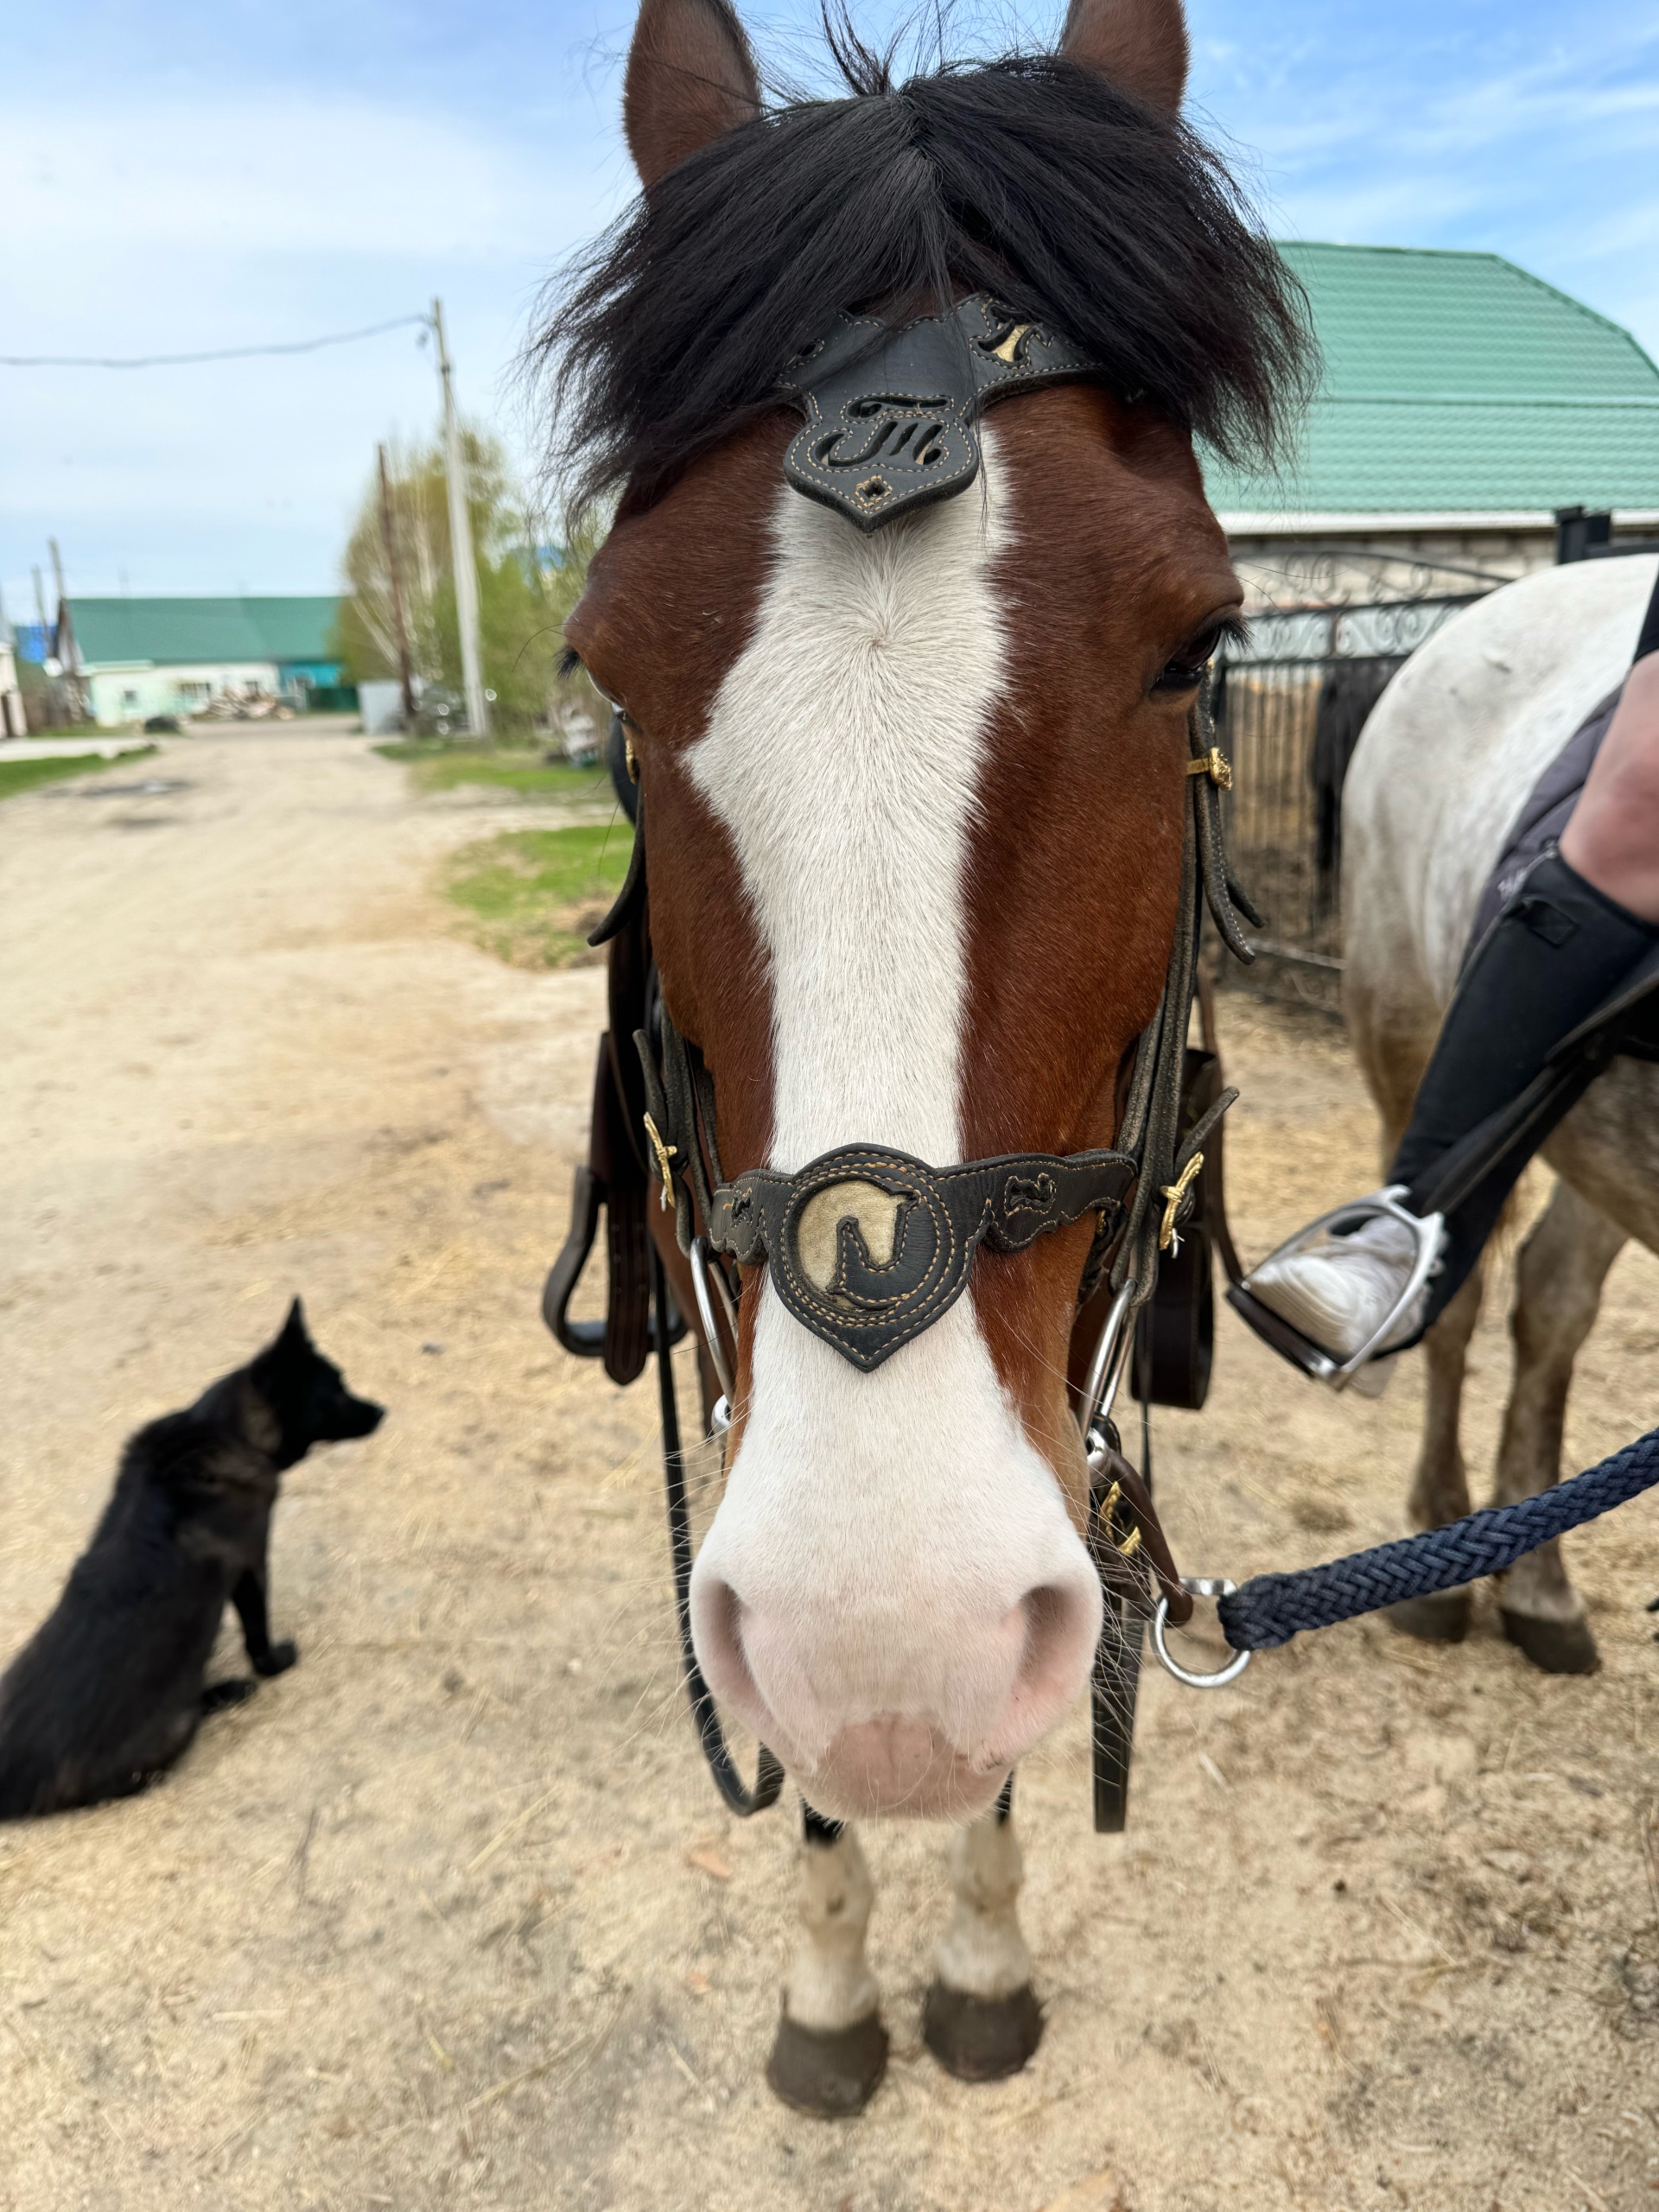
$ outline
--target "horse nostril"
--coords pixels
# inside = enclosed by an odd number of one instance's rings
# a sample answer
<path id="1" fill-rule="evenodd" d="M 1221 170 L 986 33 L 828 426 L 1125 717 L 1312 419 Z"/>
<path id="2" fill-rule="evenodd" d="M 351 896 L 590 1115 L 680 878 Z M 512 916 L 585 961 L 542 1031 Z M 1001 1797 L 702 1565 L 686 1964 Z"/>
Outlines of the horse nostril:
<path id="1" fill-rule="evenodd" d="M 1098 1586 L 1091 1574 L 1061 1583 L 1039 1586 L 1027 1592 L 1020 1605 L 1025 1618 L 1025 1641 L 1014 1686 L 988 1741 L 995 1756 L 1013 1758 L 1043 1734 L 1077 1694 L 1086 1679 L 1100 1634 L 1100 1603 Z"/>
<path id="2" fill-rule="evenodd" d="M 694 1643 L 699 1662 L 712 1688 L 721 1694 L 734 1668 L 747 1676 L 747 1669 L 742 1654 L 741 1631 L 741 1605 L 736 1592 L 721 1577 L 710 1575 L 698 1578 L 695 1585 L 693 1605 Z"/>
<path id="3" fill-rule="evenodd" d="M 1073 1660 L 1077 1637 L 1086 1636 L 1091 1649 L 1096 1637 L 1094 1623 L 1084 1618 L 1085 1610 L 1072 1590 L 1058 1586 L 1043 1586 L 1028 1592 L 1024 1601 L 1027 1621 L 1027 1642 L 1020 1672 L 1022 1680 L 1045 1677 L 1057 1667 L 1066 1670 Z"/>
<path id="4" fill-rule="evenodd" d="M 743 1630 L 745 1608 L 735 1588 L 716 1573 L 695 1573 L 690 1593 L 694 1648 L 704 1677 L 714 1694 L 733 1706 L 748 1726 L 762 1726 L 766 1704 L 758 1688 L 745 1647 Z"/>

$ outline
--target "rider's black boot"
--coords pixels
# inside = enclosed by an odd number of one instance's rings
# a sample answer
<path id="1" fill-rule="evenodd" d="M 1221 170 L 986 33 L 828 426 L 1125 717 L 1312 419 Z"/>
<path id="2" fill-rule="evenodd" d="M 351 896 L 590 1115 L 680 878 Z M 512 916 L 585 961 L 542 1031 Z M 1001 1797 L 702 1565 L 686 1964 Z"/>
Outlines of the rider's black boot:
<path id="1" fill-rule="evenodd" d="M 1388 1179 L 1406 1188 L 1405 1207 L 1414 1214 L 1444 1213 L 1446 1240 L 1440 1268 L 1431 1282 L 1421 1328 L 1430 1325 L 1471 1270 L 1520 1173 L 1596 1072 L 1593 1061 L 1582 1070 L 1582 1081 L 1541 1085 L 1552 1052 L 1606 1001 L 1642 957 L 1659 944 L 1659 928 L 1630 913 L 1592 885 L 1551 849 L 1535 862 L 1469 961 L 1446 1015 Z M 1532 1111 L 1521 1105 L 1510 1141 L 1484 1173 L 1460 1162 L 1459 1147 L 1499 1110 L 1524 1100 L 1534 1085 L 1541 1091 Z"/>
<path id="2" fill-rule="evenodd" d="M 1472 1269 L 1524 1165 L 1605 1065 L 1623 1024 L 1596 1020 L 1659 982 L 1659 930 L 1626 911 L 1581 878 L 1552 847 L 1535 862 L 1470 960 L 1446 1015 L 1384 1191 L 1356 1201 L 1302 1230 L 1229 1292 L 1229 1300 L 1258 1334 L 1300 1367 L 1335 1384 L 1381 1387 L 1383 1355 L 1409 1348 L 1433 1325 Z"/>

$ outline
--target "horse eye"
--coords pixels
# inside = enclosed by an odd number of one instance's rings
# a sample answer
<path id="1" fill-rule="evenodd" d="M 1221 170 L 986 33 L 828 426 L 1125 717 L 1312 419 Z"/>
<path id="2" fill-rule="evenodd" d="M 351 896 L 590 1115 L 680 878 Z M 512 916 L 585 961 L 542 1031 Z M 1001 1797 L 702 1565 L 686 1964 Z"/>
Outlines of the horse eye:
<path id="1" fill-rule="evenodd" d="M 1186 647 L 1166 664 L 1155 681 L 1154 691 L 1171 692 L 1195 690 L 1202 681 L 1206 667 L 1222 639 L 1224 626 L 1218 625 Z"/>
<path id="2" fill-rule="evenodd" d="M 1168 692 L 1194 690 L 1202 682 L 1207 654 L 1204 658 L 1194 660 L 1177 659 L 1167 664 L 1156 680 L 1154 688 L 1155 691 Z"/>

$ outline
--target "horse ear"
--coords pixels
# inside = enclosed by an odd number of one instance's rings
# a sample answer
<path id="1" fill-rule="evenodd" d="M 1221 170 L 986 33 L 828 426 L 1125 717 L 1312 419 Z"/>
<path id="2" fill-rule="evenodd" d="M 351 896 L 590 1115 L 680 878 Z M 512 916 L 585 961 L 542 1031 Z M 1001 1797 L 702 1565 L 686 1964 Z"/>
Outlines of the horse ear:
<path id="1" fill-rule="evenodd" d="M 1185 92 L 1189 62 L 1188 38 L 1181 0 L 1071 0 L 1058 50 L 1063 56 L 1101 73 L 1144 103 L 1173 115 L 1179 109 Z"/>
<path id="2" fill-rule="evenodd" d="M 747 39 L 729 0 L 643 0 L 632 39 L 625 79 L 623 110 L 625 134 L 636 169 L 646 188 L 716 137 L 752 118 L 760 110 L 760 88 Z"/>

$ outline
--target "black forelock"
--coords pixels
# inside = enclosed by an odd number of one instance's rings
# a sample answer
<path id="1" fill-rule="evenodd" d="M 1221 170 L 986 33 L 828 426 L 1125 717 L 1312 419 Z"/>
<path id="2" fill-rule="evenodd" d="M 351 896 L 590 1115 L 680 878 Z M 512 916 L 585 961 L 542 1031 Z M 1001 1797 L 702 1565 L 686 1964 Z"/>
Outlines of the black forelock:
<path id="1" fill-rule="evenodd" d="M 1274 461 L 1311 383 L 1315 359 L 1303 296 L 1218 158 L 1185 124 L 1145 106 L 1096 73 L 1055 55 L 1017 55 L 892 82 L 886 62 L 843 36 L 831 48 L 850 97 L 786 101 L 713 143 L 663 177 L 550 288 L 531 364 L 549 376 L 554 410 L 552 461 L 577 508 L 622 484 L 648 499 L 687 461 L 770 406 L 783 364 L 821 336 L 837 310 L 928 312 L 958 291 L 985 290 L 1094 353 L 1118 391 L 1140 397 L 1234 461 Z"/>

